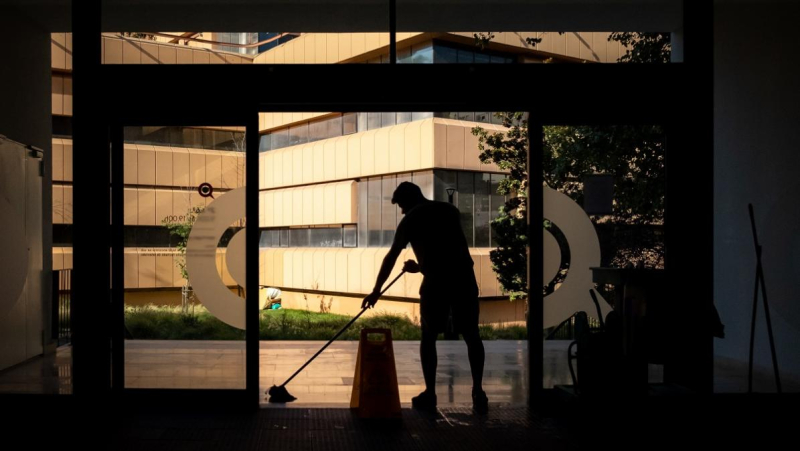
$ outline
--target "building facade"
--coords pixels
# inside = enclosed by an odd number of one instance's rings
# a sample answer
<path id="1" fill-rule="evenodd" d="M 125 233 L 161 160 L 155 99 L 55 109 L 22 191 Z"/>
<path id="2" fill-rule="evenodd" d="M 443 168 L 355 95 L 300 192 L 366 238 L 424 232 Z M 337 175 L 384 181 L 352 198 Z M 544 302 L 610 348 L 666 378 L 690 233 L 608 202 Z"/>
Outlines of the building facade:
<path id="1" fill-rule="evenodd" d="M 524 305 L 507 301 L 492 270 L 489 255 L 493 241 L 489 224 L 505 199 L 495 193 L 505 171 L 479 162 L 478 138 L 470 132 L 476 125 L 497 133 L 504 130 L 490 112 L 355 112 L 260 113 L 259 117 L 260 263 L 261 285 L 282 289 L 283 307 L 317 310 L 322 303 L 332 312 L 352 313 L 358 310 L 361 298 L 370 291 L 401 214 L 389 200 L 396 184 L 409 180 L 421 186 L 427 198 L 453 202 L 460 210 L 482 298 L 482 321 L 486 323 L 524 323 Z M 176 238 L 170 235 L 164 224 L 181 222 L 191 210 L 207 206 L 214 198 L 201 196 L 197 187 L 205 182 L 213 186 L 215 198 L 244 185 L 244 128 L 203 126 L 191 127 L 127 127 L 125 130 L 125 284 L 127 304 L 179 304 L 181 287 L 186 284 L 176 263 Z M 101 41 L 104 64 L 259 64 L 388 63 L 388 33 L 307 34 L 245 33 L 174 33 L 175 39 L 162 36 L 145 39 L 106 34 Z M 472 33 L 397 33 L 397 62 L 413 64 L 467 63 L 615 62 L 625 49 L 608 38 L 608 33 L 497 33 L 488 45 L 478 46 Z M 71 34 L 52 34 L 53 100 L 53 175 L 54 271 L 72 268 Z M 421 275 L 409 275 L 389 290 L 380 310 L 418 317 L 418 292 Z M 224 238 L 216 256 L 223 283 L 235 290 L 238 284 L 227 269 Z M 254 44 L 269 42 L 247 48 L 223 44 Z M 529 44 L 525 38 L 542 38 L 538 45 Z M 410 248 L 400 259 L 414 258 Z M 456 189 L 451 200 L 446 189 Z"/>

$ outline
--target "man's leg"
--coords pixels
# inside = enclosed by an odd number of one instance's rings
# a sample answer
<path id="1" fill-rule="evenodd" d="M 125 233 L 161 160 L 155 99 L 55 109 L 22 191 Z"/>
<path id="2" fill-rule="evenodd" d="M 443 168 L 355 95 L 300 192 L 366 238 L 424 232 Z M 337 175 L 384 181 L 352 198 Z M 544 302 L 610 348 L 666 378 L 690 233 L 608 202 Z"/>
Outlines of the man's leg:
<path id="1" fill-rule="evenodd" d="M 476 324 L 475 328 L 470 328 L 462 334 L 468 349 L 468 356 L 473 382 L 473 391 L 478 391 L 482 390 L 482 380 L 485 358 L 485 352 L 483 344 L 479 334 L 479 330 Z"/>
<path id="2" fill-rule="evenodd" d="M 432 329 L 423 325 L 422 330 L 422 334 L 420 346 L 420 353 L 422 369 L 427 392 L 431 394 L 435 394 L 436 375 L 436 370 L 438 362 L 436 347 L 437 333 Z"/>

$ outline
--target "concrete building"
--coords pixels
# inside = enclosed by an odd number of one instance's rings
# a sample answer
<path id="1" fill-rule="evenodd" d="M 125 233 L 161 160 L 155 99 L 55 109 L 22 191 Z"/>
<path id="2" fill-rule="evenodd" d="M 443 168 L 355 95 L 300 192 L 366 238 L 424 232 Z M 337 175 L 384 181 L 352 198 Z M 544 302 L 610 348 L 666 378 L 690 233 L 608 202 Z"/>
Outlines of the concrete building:
<path id="1" fill-rule="evenodd" d="M 310 113 L 259 113 L 262 250 L 260 260 L 260 284 L 281 289 L 284 307 L 317 309 L 323 299 L 333 312 L 357 313 L 361 298 L 371 291 L 377 269 L 391 242 L 393 230 L 400 219 L 399 209 L 388 203 L 395 185 L 405 179 L 422 185 L 426 197 L 447 202 L 446 187 L 457 189 L 453 201 L 464 212 L 463 226 L 471 248 L 483 303 L 482 323 L 524 324 L 524 303 L 508 303 L 497 282 L 488 256 L 491 246 L 489 223 L 504 200 L 494 194 L 503 172 L 497 166 L 480 164 L 477 137 L 470 132 L 475 125 L 494 132 L 504 130 L 490 112 Z M 199 195 L 196 188 L 205 182 L 213 185 L 216 197 L 244 185 L 244 129 L 142 126 L 125 128 L 125 284 L 127 305 L 180 304 L 184 281 L 174 259 L 178 256 L 163 221 L 174 222 L 192 208 L 203 207 L 215 199 Z M 317 64 L 388 63 L 389 33 L 309 33 L 284 35 L 261 33 L 266 41 L 281 37 L 259 47 L 235 48 L 209 42 L 256 44 L 255 33 L 188 32 L 137 37 L 106 33 L 102 39 L 103 64 Z M 597 62 L 614 63 L 625 51 L 605 33 L 530 33 L 497 33 L 484 48 L 477 46 L 472 33 L 400 33 L 397 37 L 398 64 L 481 63 L 497 64 Z M 72 34 L 52 34 L 54 140 L 53 145 L 53 270 L 72 269 L 72 144 L 70 127 L 72 112 Z M 419 276 L 410 276 L 390 290 L 380 310 L 418 318 Z M 221 278 L 233 289 L 237 284 L 227 269 L 224 246 L 217 255 Z M 541 38 L 540 44 L 527 43 L 526 38 Z M 253 50 L 270 47 L 255 55 Z"/>
<path id="2" fill-rule="evenodd" d="M 258 134 L 312 118 L 286 118 L 287 112 L 334 111 L 364 112 L 392 110 L 427 111 L 425 96 L 440 111 L 489 111 L 525 105 L 539 114 L 535 123 L 623 123 L 655 120 L 667 124 L 674 152 L 669 156 L 668 211 L 665 223 L 671 298 L 681 301 L 671 306 L 676 321 L 673 351 L 682 358 L 675 377 L 701 394 L 714 391 L 714 359 L 747 368 L 754 262 L 746 203 L 754 203 L 765 252 L 764 259 L 780 370 L 785 377 L 800 375 L 800 361 L 794 347 L 798 337 L 796 303 L 789 302 L 795 290 L 794 227 L 791 193 L 797 191 L 797 141 L 796 58 L 792 58 L 792 21 L 798 9 L 786 2 L 736 2 L 622 1 L 600 6 L 598 2 L 504 1 L 453 6 L 452 2 L 405 2 L 396 32 L 491 29 L 502 30 L 656 30 L 673 32 L 675 64 L 658 67 L 623 67 L 607 65 L 431 65 L 318 65 L 313 71 L 280 61 L 278 47 L 273 48 L 274 62 L 248 65 L 249 55 L 131 40 L 104 46 L 99 34 L 119 30 L 218 29 L 223 22 L 226 30 L 283 29 L 321 34 L 337 32 L 360 33 L 385 31 L 385 5 L 364 1 L 358 9 L 339 2 L 319 2 L 317 9 L 278 2 L 244 2 L 223 6 L 205 1 L 189 16 L 178 13 L 184 2 L 139 2 L 127 8 L 110 0 L 101 14 L 99 1 L 91 2 L 91 14 L 70 16 L 70 1 L 40 2 L 3 1 L 2 61 L 15 61 L 0 71 L 1 133 L 15 140 L 41 148 L 53 167 L 44 171 L 43 207 L 43 268 L 59 267 L 52 252 L 53 208 L 60 188 L 66 205 L 72 175 L 75 293 L 86 302 L 73 310 L 77 334 L 74 343 L 75 398 L 98 403 L 124 391 L 110 377 L 120 354 L 120 297 L 105 303 L 111 283 L 95 274 L 109 274 L 110 235 L 91 228 L 106 221 L 111 211 L 105 189 L 111 181 L 109 156 L 110 130 L 139 124 L 146 115 L 165 126 L 168 111 L 195 125 L 244 126 Z M 303 61 L 324 63 L 353 56 L 355 44 L 314 41 L 306 45 L 301 36 L 283 44 L 283 61 L 299 62 L 301 41 Z M 516 104 L 491 86 L 474 109 L 458 108 L 465 92 L 493 77 L 511 77 L 524 83 Z M 53 112 L 74 114 L 73 167 L 68 168 L 69 141 L 53 144 Z M 726 339 L 716 341 L 704 332 L 701 312 L 714 301 L 726 326 Z M 47 56 L 55 33 L 74 32 L 72 44 L 64 33 L 63 47 L 76 49 L 71 65 L 56 66 Z M 541 353 L 530 346 L 531 398 L 541 393 Z M 756 335 L 755 369 L 771 372 L 771 358 L 764 335 Z M 246 404 L 251 405 L 258 396 L 257 365 L 249 365 Z M 435 128 L 458 126 L 454 120 L 433 117 L 419 121 Z M 382 90 L 365 92 L 364 76 L 387 83 Z M 527 322 L 536 335 L 542 319 L 534 309 Z M 258 113 L 281 112 L 281 121 L 268 124 Z M 233 105 L 252 113 L 250 119 L 224 109 Z M 264 192 L 293 189 L 296 185 L 265 187 Z M 742 378 L 722 391 L 742 391 Z M 52 290 L 46 276 L 42 279 L 44 297 Z M 399 40 L 383 43 L 400 54 Z M 173 61 L 175 65 L 148 66 L 140 63 Z M 196 58 L 198 62 L 228 63 L 187 67 Z M 249 132 L 248 151 L 259 147 Z M 174 187 L 154 184 L 148 188 L 169 191 Z M 257 345 L 250 328 L 247 346 Z M 553 107 L 535 111 L 536 101 Z M 45 333 L 41 344 L 44 349 L 52 341 Z M 414 77 L 438 77 L 428 84 Z M 757 334 L 766 330 L 759 315 Z M 143 201 L 158 204 L 148 192 Z M 532 274 L 541 269 L 531 258 Z M 531 256 L 542 250 L 532 242 Z M 251 198 L 251 207 L 267 197 Z M 56 180 L 60 160 L 63 180 Z M 87 301 L 102 293 L 96 305 Z M 360 54 L 368 53 L 366 39 Z M 292 56 L 285 50 L 294 42 Z M 342 183 L 337 177 L 324 183 Z"/>

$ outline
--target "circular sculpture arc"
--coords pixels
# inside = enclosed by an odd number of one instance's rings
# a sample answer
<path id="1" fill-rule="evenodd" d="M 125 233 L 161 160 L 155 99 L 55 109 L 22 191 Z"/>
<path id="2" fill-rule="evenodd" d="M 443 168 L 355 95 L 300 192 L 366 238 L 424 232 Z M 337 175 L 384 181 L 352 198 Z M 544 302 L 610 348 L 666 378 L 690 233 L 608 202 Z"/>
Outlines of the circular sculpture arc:
<path id="1" fill-rule="evenodd" d="M 245 188 L 239 188 L 229 192 L 210 203 L 198 216 L 189 235 L 186 253 L 186 264 L 189 281 L 197 297 L 210 312 L 222 321 L 234 327 L 245 329 L 245 300 L 230 291 L 220 278 L 216 264 L 216 256 L 219 239 L 230 225 L 245 216 Z M 242 258 L 243 256 L 230 256 L 234 258 Z"/>
<path id="2" fill-rule="evenodd" d="M 596 316 L 596 309 L 588 291 L 594 288 L 590 267 L 600 267 L 600 243 L 593 224 L 582 208 L 566 195 L 550 188 L 545 187 L 543 191 L 544 203 L 544 217 L 557 225 L 567 239 L 570 251 L 570 267 L 565 280 L 559 288 L 543 300 L 544 328 L 556 326 L 576 312 L 584 311 L 591 316 Z M 554 259 L 560 260 L 560 252 L 554 256 L 552 246 L 545 246 L 545 268 L 552 268 Z M 603 318 L 611 309 L 607 302 L 597 293 Z"/>

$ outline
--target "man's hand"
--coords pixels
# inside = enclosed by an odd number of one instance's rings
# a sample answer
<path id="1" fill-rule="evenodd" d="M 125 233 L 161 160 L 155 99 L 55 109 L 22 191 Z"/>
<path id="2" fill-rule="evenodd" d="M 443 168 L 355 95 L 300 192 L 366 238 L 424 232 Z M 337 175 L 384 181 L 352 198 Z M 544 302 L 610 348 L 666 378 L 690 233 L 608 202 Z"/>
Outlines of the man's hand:
<path id="1" fill-rule="evenodd" d="M 404 262 L 403 271 L 407 272 L 408 273 L 416 273 L 420 272 L 420 268 L 417 262 L 413 260 L 410 259 Z"/>
<path id="2" fill-rule="evenodd" d="M 373 292 L 368 295 L 363 299 L 361 307 L 362 309 L 366 307 L 373 308 L 373 307 L 378 300 L 380 296 L 380 292 L 373 291 Z"/>

